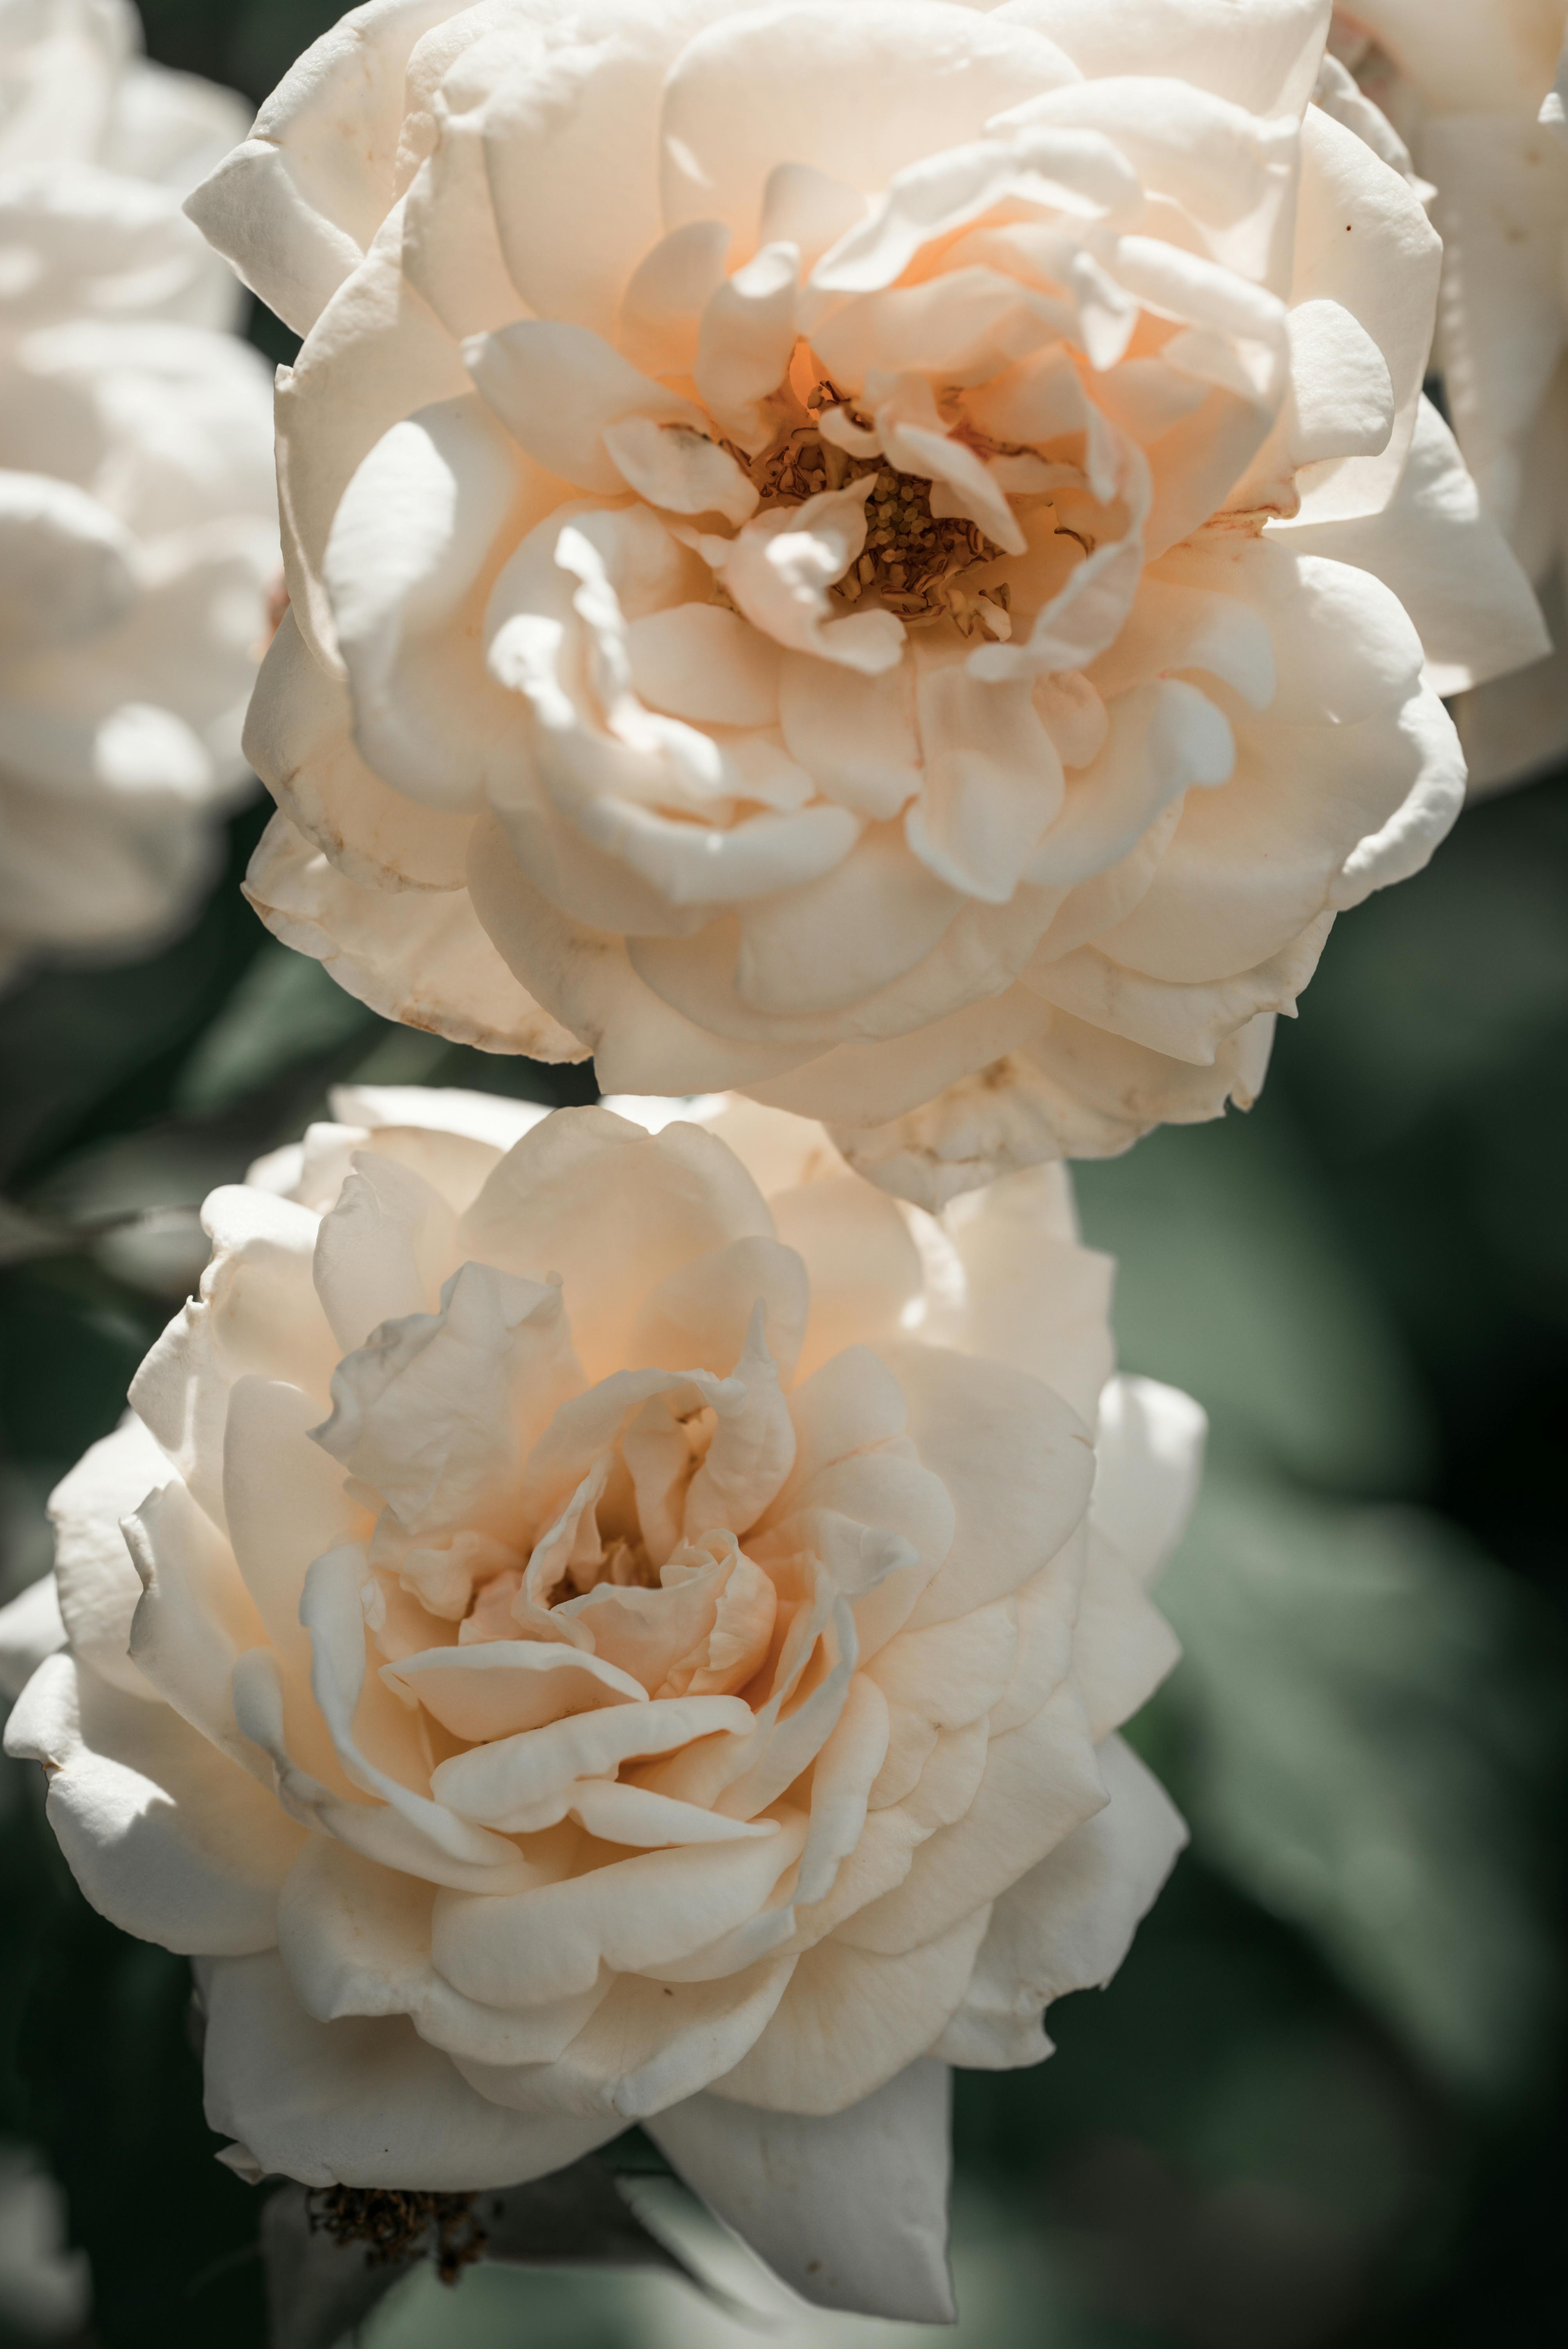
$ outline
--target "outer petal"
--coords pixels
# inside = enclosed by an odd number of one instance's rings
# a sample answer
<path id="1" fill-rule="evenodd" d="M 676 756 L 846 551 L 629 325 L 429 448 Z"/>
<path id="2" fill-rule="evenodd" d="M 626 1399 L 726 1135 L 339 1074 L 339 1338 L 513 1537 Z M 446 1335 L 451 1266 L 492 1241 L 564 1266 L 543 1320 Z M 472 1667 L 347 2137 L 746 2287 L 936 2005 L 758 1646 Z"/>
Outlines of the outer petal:
<path id="1" fill-rule="evenodd" d="M 1191 82 L 1258 115 L 1300 116 L 1317 72 L 1326 11 L 1323 0 L 1250 0 L 1239 16 L 1232 0 L 1010 0 L 1008 14 L 1027 22 L 1036 17 L 1091 79 L 1126 70 L 1129 57 L 1137 58 L 1139 71 Z"/>
<path id="2" fill-rule="evenodd" d="M 338 502 L 322 559 L 322 578 L 353 698 L 355 743 L 379 778 L 418 804 L 453 813 L 477 807 L 486 753 L 512 722 L 515 706 L 482 667 L 477 627 L 492 580 L 510 544 L 561 497 L 562 486 L 519 464 L 508 438 L 480 400 L 472 397 L 437 402 L 393 425 L 362 461 Z"/>
<path id="3" fill-rule="evenodd" d="M 1546 129 L 1526 117 L 1484 114 L 1471 98 L 1461 112 L 1428 122 L 1421 139 L 1421 169 L 1438 186 L 1432 212 L 1445 245 L 1439 360 L 1456 431 L 1488 511 L 1512 533 L 1533 498 L 1530 436 L 1568 337 L 1561 270 L 1563 225 L 1568 214 L 1568 157 Z M 1476 47 L 1482 53 L 1495 46 L 1495 16 Z M 1531 10 L 1542 21 L 1553 10 Z"/>
<path id="4" fill-rule="evenodd" d="M 864 2100 L 829 2118 L 774 2113 L 705 2094 L 650 2119 L 647 2130 L 682 2176 L 802 2296 L 819 2305 L 918 2323 L 950 2323 L 955 2315 L 946 2255 L 951 2076 L 944 2065 L 921 2059 Z"/>
<path id="5" fill-rule="evenodd" d="M 1123 1375 L 1109 1381 L 1100 1398 L 1097 1451 L 1098 1470 L 1090 1518 L 1147 1582 L 1164 1566 L 1181 1537 L 1196 1497 L 1208 1422 L 1202 1406 L 1180 1391 L 1145 1378 Z"/>
<path id="6" fill-rule="evenodd" d="M 346 688 L 319 667 L 303 640 L 291 609 L 286 613 L 261 668 L 246 722 L 245 751 L 289 823 L 359 887 L 386 891 L 410 888 L 457 890 L 463 885 L 470 818 L 419 804 L 395 792 L 363 761 L 351 739 L 353 707 Z"/>
<path id="7" fill-rule="evenodd" d="M 6 1725 L 6 1752 L 43 1762 L 49 1772 L 48 1818 L 73 1872 L 93 1905 L 124 1930 L 180 1951 L 230 1956 L 272 1947 L 278 1890 L 304 1837 L 273 1799 L 165 1705 L 139 1703 L 64 1654 L 52 1657 L 36 1671 Z"/>
<path id="8" fill-rule="evenodd" d="M 298 2005 L 277 1957 L 270 1955 L 220 1961 L 201 1971 L 208 2025 L 204 2059 L 208 2125 L 239 2141 L 260 2174 L 278 2172 L 313 2187 L 335 2183 L 460 2191 L 524 2182 L 564 2166 L 621 2131 L 622 2120 L 542 2119 L 504 2111 L 467 2085 L 448 2056 L 427 2044 L 403 2017 L 346 2018 L 332 2023 L 317 2023 Z"/>
<path id="9" fill-rule="evenodd" d="M 1071 1196 L 1064 1169 L 1055 1165 L 1002 1176 L 950 1208 L 945 1226 L 960 1263 L 962 1283 L 930 1284 L 921 1335 L 926 1340 L 1009 1365 L 1050 1386 L 1089 1424 L 1113 1365 L 1109 1315 L 1114 1261 L 1080 1245 L 1071 1219 Z M 1058 1237 L 1049 1229 L 1065 1202 L 1067 1227 Z"/>
<path id="10" fill-rule="evenodd" d="M 1008 2069 L 1042 2060 L 1053 2051 L 1041 2025 L 1041 2009 L 1057 1996 L 1107 1983 L 1127 1955 L 1136 1927 L 1157 1896 L 1187 1837 L 1184 1825 L 1157 1782 L 1121 1739 L 1110 1738 L 1099 1750 L 1099 1764 L 1110 1798 L 1107 1807 L 1072 1834 L 996 1902 L 965 2001 L 947 2027 L 937 2051 L 948 2062 L 981 2069 Z"/>
<path id="11" fill-rule="evenodd" d="M 200 1298 L 171 1320 L 131 1381 L 131 1403 L 177 1469 L 197 1503 L 219 1527 L 225 1524 L 222 1487 L 224 1429 L 230 1394 L 236 1379 L 248 1373 L 284 1380 L 325 1402 L 335 1349 L 311 1280 L 319 1217 L 308 1209 L 250 1184 L 226 1185 L 209 1195 L 202 1207 L 202 1226 L 213 1242 L 212 1258 L 202 1276 Z"/>
<path id="12" fill-rule="evenodd" d="M 913 1630 L 964 1616 L 1017 1588 L 1050 1561 L 1073 1533 L 1087 1508 L 1095 1475 L 1089 1430 L 1057 1394 L 1035 1378 L 973 1356 L 962 1359 L 942 1349 L 906 1342 L 885 1351 L 910 1406 L 910 1426 L 923 1465 L 939 1476 L 958 1511 L 953 1548 L 910 1618 Z"/>
<path id="13" fill-rule="evenodd" d="M 140 1419 L 129 1412 L 112 1433 L 95 1444 L 50 1495 L 49 1511 L 56 1535 L 55 1584 L 73 1653 L 100 1676 L 132 1697 L 147 1698 L 150 1692 L 129 1658 L 131 1619 L 142 1591 L 119 1524 L 169 1477 L 168 1461 Z"/>
<path id="14" fill-rule="evenodd" d="M 864 1951 L 839 1939 L 823 1940 L 799 1959 L 777 2013 L 748 2054 L 717 2085 L 716 2093 L 783 2110 L 833 2114 L 873 2093 L 935 2044 L 962 1997 L 990 1916 L 987 1903 L 961 1918 L 927 1941 L 894 1956 Z"/>
<path id="15" fill-rule="evenodd" d="M 1382 350 L 1388 370 L 1396 417 L 1391 435 L 1382 453 L 1334 460 L 1305 469 L 1301 484 L 1304 518 L 1326 521 L 1377 512 L 1394 492 L 1414 434 L 1435 322 L 1442 246 L 1412 188 L 1350 130 L 1314 107 L 1303 123 L 1302 172 L 1293 302 L 1336 301 Z"/>
<path id="16" fill-rule="evenodd" d="M 285 943 L 321 960 L 341 986 L 383 1016 L 484 1049 L 557 1061 L 584 1059 L 588 1050 L 535 1002 L 515 980 L 482 929 L 465 891 L 422 895 L 418 901 L 357 886 L 279 816 L 273 819 L 252 859 L 244 892 L 270 928 Z"/>
<path id="17" fill-rule="evenodd" d="M 1015 1883 L 1069 1834 L 1103 1807 L 1106 1798 L 1080 1700 L 1067 1683 L 1030 1719 L 991 1743 L 982 1784 L 965 1817 L 940 1828 L 916 1853 L 909 1874 L 901 1885 L 845 1921 L 838 1930 L 841 1940 L 869 1952 L 904 1952 L 975 1913 Z"/>
<path id="18" fill-rule="evenodd" d="M 1117 1154 L 1158 1123 L 1202 1122 L 1221 1113 L 1228 1099 L 1251 1107 L 1265 1074 L 1274 1022 L 1257 1019 L 1219 1049 L 1212 1068 L 1174 1061 L 1058 1012 L 1031 1019 L 1020 1001 L 1015 1027 L 1004 1030 L 995 1050 L 963 1055 L 938 1092 L 908 1083 L 902 1047 L 840 1048 L 789 1084 L 793 1107 L 830 1120 L 833 1139 L 853 1166 L 881 1185 L 932 1209 L 1007 1172 L 1065 1156 L 1100 1157 Z M 1029 991 L 1018 987 L 1005 999 L 1009 1006 Z M 892 1059 L 885 1090 L 879 1063 Z M 786 1090 L 777 1083 L 765 1089 L 769 1100 Z"/>
<path id="19" fill-rule="evenodd" d="M 408 56 L 424 31 L 458 13 L 464 0 L 375 0 L 347 16 L 302 57 L 259 114 L 252 134 L 191 196 L 187 209 L 210 242 L 232 260 L 244 282 L 297 333 L 305 334 L 333 294 L 363 255 L 392 202 Z M 341 127 L 345 106 L 355 108 L 356 136 L 346 140 Z"/>
<path id="20" fill-rule="evenodd" d="M 67 1642 L 53 1576 L 47 1572 L 0 1609 L 0 1694 L 12 1701 L 19 1697 L 29 1680 L 46 1658 L 58 1652 Z"/>
<path id="21" fill-rule="evenodd" d="M 1408 458 L 1393 497 L 1379 514 L 1339 522 L 1269 524 L 1269 535 L 1305 554 L 1315 554 L 1367 570 L 1394 590 L 1417 627 L 1426 655 L 1428 682 L 1444 697 L 1469 689 L 1544 657 L 1552 645 L 1530 584 L 1495 522 L 1488 516 L 1450 432 L 1430 400 L 1422 398 Z"/>

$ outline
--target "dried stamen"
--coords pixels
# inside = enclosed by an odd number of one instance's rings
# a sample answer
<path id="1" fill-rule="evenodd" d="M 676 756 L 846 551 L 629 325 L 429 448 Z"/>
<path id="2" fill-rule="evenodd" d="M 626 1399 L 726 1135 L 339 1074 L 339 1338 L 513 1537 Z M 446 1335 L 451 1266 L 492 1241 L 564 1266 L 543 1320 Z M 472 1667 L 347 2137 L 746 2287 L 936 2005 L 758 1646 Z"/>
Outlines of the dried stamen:
<path id="1" fill-rule="evenodd" d="M 443 2284 L 455 2285 L 463 2268 L 480 2260 L 487 2238 L 475 2209 L 473 2194 L 353 2188 L 338 2185 L 311 2191 L 306 2199 L 311 2232 L 324 2231 L 341 2246 L 366 2245 L 366 2265 L 376 2268 L 415 2258 L 428 2248 Z"/>
<path id="2" fill-rule="evenodd" d="M 841 609 L 851 609 L 872 595 L 911 628 L 952 619 L 965 635 L 981 631 L 1001 638 L 1010 634 L 1009 589 L 995 584 L 978 595 L 958 585 L 964 574 L 995 561 L 1003 552 L 966 518 L 933 515 L 930 480 L 897 471 L 883 458 L 853 455 L 825 439 L 815 421 L 793 428 L 783 440 L 753 460 L 731 448 L 758 491 L 762 512 L 788 506 L 870 475 L 876 478 L 866 501 L 867 537 L 863 554 L 829 593 Z M 814 419 L 829 407 L 844 405 L 835 388 L 824 380 L 807 397 L 807 410 Z M 850 420 L 864 425 L 851 409 Z"/>

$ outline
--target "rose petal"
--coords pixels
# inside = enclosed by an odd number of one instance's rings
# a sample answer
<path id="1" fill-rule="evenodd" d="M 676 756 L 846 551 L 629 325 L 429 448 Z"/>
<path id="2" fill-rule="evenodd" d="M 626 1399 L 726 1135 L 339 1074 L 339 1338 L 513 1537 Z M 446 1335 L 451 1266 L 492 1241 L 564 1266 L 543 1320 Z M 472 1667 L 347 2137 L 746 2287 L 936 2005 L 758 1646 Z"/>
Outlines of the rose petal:
<path id="1" fill-rule="evenodd" d="M 873 1954 L 836 1939 L 821 1941 L 800 1956 L 776 2013 L 748 2054 L 715 2085 L 715 2094 L 789 2112 L 824 2115 L 840 2112 L 878 2091 L 935 2043 L 961 2000 L 990 1916 L 985 1903 L 920 1945 L 894 1957 Z"/>
<path id="2" fill-rule="evenodd" d="M 1147 1583 L 1167 1560 L 1180 1539 L 1195 1501 L 1208 1421 L 1201 1406 L 1179 1391 L 1147 1379 L 1124 1375 L 1109 1381 L 1100 1398 L 1096 1447 L 1098 1468 L 1090 1515 L 1095 1524 Z"/>
<path id="3" fill-rule="evenodd" d="M 239 2141 L 262 2173 L 279 2172 L 307 2184 L 468 2191 L 528 2181 L 570 2163 L 620 2131 L 623 2122 L 510 2115 L 467 2085 L 448 2056 L 426 2044 L 402 2016 L 315 2022 L 299 2004 L 275 1956 L 220 1960 L 204 1971 L 206 2113 L 211 2127 Z"/>
<path id="4" fill-rule="evenodd" d="M 162 1703 L 140 1703 L 62 1653 L 44 1661 L 10 1714 L 5 1742 L 8 1754 L 43 1762 L 49 1769 L 48 1818 L 74 1874 L 91 1903 L 124 1930 L 182 1952 L 233 1955 L 273 1947 L 277 1891 L 302 1841 L 301 1832 L 253 1778 L 221 1757 L 204 1738 Z"/>
<path id="5" fill-rule="evenodd" d="M 1009 2069 L 1042 2060 L 1053 2051 L 1041 2025 L 1041 2009 L 1068 1992 L 1105 1985 L 1120 1966 L 1139 1922 L 1149 1909 L 1187 1839 L 1186 1828 L 1158 1783 L 1119 1738 L 1110 1738 L 1099 1748 L 1099 1764 L 1109 1797 L 1107 1806 L 1069 1836 L 995 1902 L 965 1996 L 937 2044 L 945 2061 L 977 2069 Z"/>
<path id="6" fill-rule="evenodd" d="M 149 1687 L 129 1656 L 131 1623 L 141 1588 L 119 1523 L 168 1479 L 169 1463 L 141 1420 L 129 1412 L 115 1430 L 92 1446 L 49 1496 L 49 1515 L 55 1536 L 54 1581 L 60 1610 L 74 1654 L 103 1679 L 133 1698 L 148 1698 Z"/>
<path id="7" fill-rule="evenodd" d="M 800 2294 L 814 2304 L 921 2323 L 952 2323 L 954 2312 L 946 2254 L 951 2075 L 943 2064 L 921 2060 L 845 2112 L 826 2118 L 769 2111 L 712 2095 L 695 2097 L 649 2118 L 649 2132 L 681 2176 Z"/>

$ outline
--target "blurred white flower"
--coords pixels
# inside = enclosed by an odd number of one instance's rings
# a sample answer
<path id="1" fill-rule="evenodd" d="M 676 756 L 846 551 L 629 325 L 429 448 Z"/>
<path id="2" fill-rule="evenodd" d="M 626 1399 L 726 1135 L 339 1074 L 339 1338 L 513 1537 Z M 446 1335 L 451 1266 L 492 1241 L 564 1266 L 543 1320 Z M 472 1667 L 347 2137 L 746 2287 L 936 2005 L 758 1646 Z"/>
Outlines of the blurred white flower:
<path id="1" fill-rule="evenodd" d="M 992 10 L 903 0 L 657 0 L 501 6 L 376 0 L 316 44 L 191 209 L 305 342 L 278 409 L 291 612 L 263 672 L 247 740 L 281 807 L 249 884 L 264 919 L 383 1012 L 493 1049 L 595 1059 L 605 1088 L 679 1093 L 727 1085 L 829 1122 L 857 1167 L 926 1205 L 1020 1163 L 1118 1151 L 1158 1122 L 1211 1117 L 1262 1082 L 1275 1014 L 1294 1008 L 1337 911 L 1422 864 L 1460 804 L 1464 769 L 1439 695 L 1535 657 L 1546 643 L 1531 594 L 1421 388 L 1437 297 L 1439 244 L 1407 180 L 1309 100 L 1324 48 L 1327 0 L 1030 0 Z"/>
<path id="2" fill-rule="evenodd" d="M 1474 794 L 1519 781 L 1568 756 L 1568 121 L 1557 84 L 1568 8 L 1563 0 L 1359 0 L 1335 12 L 1334 49 L 1402 137 L 1424 181 L 1445 252 L 1435 358 L 1454 431 L 1485 505 L 1504 529 L 1537 588 L 1556 648 L 1552 657 L 1465 697 L 1456 709 Z"/>
<path id="3" fill-rule="evenodd" d="M 66 2201 L 59 2187 L 26 2147 L 0 2141 L 0 2323 L 30 2339 L 44 2341 L 77 2333 L 88 2317 L 92 2296 L 87 2252 L 67 2247 Z"/>
<path id="4" fill-rule="evenodd" d="M 0 976 L 36 948 L 113 949 L 152 943 L 190 905 L 211 869 L 213 818 L 245 785 L 240 728 L 265 633 L 266 589 L 278 564 L 268 369 L 234 335 L 243 292 L 181 214 L 182 197 L 244 125 L 241 101 L 201 81 L 153 67 L 136 54 L 137 17 L 124 0 L 0 0 Z"/>
<path id="5" fill-rule="evenodd" d="M 338 1117 L 207 1202 L 213 1263 L 132 1384 L 133 1413 L 57 1489 L 56 1581 L 0 1618 L 0 1650 L 41 1660 L 11 1716 L 7 1748 L 49 1765 L 49 1817 L 86 1894 L 122 1928 L 196 1956 L 207 2015 L 207 2111 L 242 2171 L 372 2187 L 479 2188 L 542 2176 L 642 2120 L 688 2181 L 809 2299 L 894 2315 L 944 2318 L 948 2064 L 1006 2069 L 1045 2058 L 1044 2006 L 1113 1973 L 1184 1838 L 1169 1800 L 1116 1732 L 1171 1667 L 1176 1642 L 1147 1593 L 1192 1499 L 1202 1419 L 1183 1395 L 1112 1374 L 1109 1260 L 1080 1247 L 1063 1170 L 1024 1171 L 932 1222 L 850 1174 L 820 1128 L 743 1101 L 648 1130 L 607 1108 L 542 1112 L 471 1094 L 359 1092 L 337 1097 Z"/>

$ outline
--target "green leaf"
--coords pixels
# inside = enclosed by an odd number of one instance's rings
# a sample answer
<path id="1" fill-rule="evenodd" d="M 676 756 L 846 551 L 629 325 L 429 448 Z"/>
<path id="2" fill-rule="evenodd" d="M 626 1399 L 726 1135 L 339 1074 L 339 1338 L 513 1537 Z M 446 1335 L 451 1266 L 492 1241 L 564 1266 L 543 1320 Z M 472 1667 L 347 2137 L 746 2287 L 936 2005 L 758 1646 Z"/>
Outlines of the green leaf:
<path id="1" fill-rule="evenodd" d="M 233 817 L 227 827 L 227 862 L 223 877 L 191 926 L 160 953 L 108 966 L 39 969 L 0 1000 L 0 1177 L 17 1185 L 55 1149 L 160 1113 L 180 1061 L 241 978 L 265 935 L 239 893 L 238 881 L 263 820 L 263 809 L 253 805 Z"/>
<path id="2" fill-rule="evenodd" d="M 268 1084 L 301 1063 L 320 1058 L 358 1036 L 372 1034 L 379 1023 L 369 1009 L 335 984 L 321 963 L 269 939 L 187 1061 L 177 1089 L 177 1106 L 189 1112 L 222 1110 Z"/>
<path id="3" fill-rule="evenodd" d="M 1087 1238 L 1119 1258 L 1115 1328 L 1123 1365 L 1184 1388 L 1201 1400 L 1215 1423 L 1216 1451 L 1243 1444 L 1303 1480 L 1357 1491 L 1389 1492 L 1420 1485 L 1431 1447 L 1423 1405 L 1392 1325 L 1350 1255 L 1284 1102 L 1268 1095 L 1248 1117 L 1154 1133 L 1126 1158 L 1073 1170 Z"/>
<path id="4" fill-rule="evenodd" d="M 1187 1542 L 1160 1588 L 1160 1601 L 1182 1638 L 1186 1657 L 1166 1700 L 1191 1734 L 1190 1771 L 1177 1790 L 1193 1823 L 1195 1849 L 1269 1909 L 1305 1930 L 1342 1974 L 1438 2075 L 1461 2090 L 1511 2096 L 1538 2080 L 1559 2023 L 1558 1985 L 1535 1803 L 1558 1750 L 1564 1674 L 1526 1592 L 1443 1520 L 1410 1508 L 1351 1506 L 1310 1496 L 1277 1479 L 1212 1474 Z"/>
<path id="5" fill-rule="evenodd" d="M 38 1942 L 33 1992 L 20 2032 L 20 2061 L 30 2085 L 28 2132 L 43 2144 L 67 2197 L 72 2240 L 89 2253 L 94 2284 L 94 2335 L 102 2349 L 263 2349 L 258 2230 L 260 2198 L 213 2159 L 217 2141 L 202 2122 L 200 2068 L 191 2039 L 191 1982 L 188 1961 L 125 1936 L 88 1909 L 50 1843 L 55 1888 Z"/>

